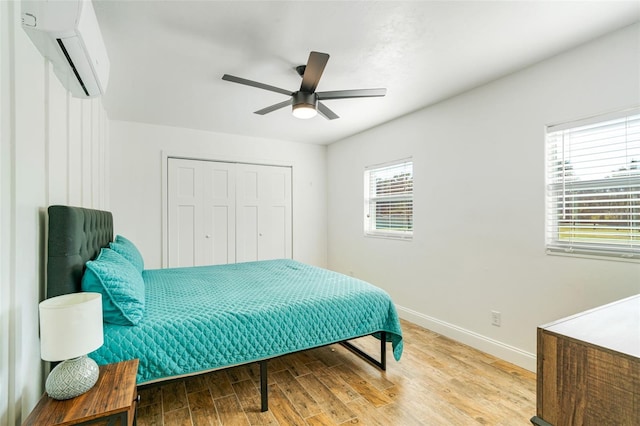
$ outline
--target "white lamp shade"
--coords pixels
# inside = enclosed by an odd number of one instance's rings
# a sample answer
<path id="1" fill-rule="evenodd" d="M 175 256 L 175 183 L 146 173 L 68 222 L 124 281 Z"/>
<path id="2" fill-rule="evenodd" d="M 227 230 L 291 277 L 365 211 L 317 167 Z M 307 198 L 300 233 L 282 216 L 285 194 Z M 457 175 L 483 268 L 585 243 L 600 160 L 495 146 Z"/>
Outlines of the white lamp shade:
<path id="1" fill-rule="evenodd" d="M 103 345 L 102 297 L 100 293 L 81 292 L 54 297 L 43 301 L 39 304 L 40 320 L 41 346 L 41 359 L 48 361 L 60 361 L 74 358 L 85 355 L 97 349 Z"/>

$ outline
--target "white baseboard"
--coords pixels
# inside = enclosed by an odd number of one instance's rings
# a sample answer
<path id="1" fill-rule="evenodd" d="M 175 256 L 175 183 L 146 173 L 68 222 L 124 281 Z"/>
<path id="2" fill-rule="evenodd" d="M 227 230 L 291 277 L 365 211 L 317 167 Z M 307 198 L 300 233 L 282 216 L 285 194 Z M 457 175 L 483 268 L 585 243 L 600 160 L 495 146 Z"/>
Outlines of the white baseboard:
<path id="1" fill-rule="evenodd" d="M 396 306 L 400 317 L 437 333 L 455 340 L 521 367 L 536 373 L 536 355 L 460 327 L 407 308 Z"/>

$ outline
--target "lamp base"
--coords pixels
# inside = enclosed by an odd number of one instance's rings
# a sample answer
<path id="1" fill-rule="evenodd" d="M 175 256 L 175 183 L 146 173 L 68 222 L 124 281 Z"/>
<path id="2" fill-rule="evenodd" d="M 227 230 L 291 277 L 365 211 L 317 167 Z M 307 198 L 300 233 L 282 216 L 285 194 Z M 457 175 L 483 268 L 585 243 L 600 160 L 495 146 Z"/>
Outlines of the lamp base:
<path id="1" fill-rule="evenodd" d="M 99 376 L 99 369 L 97 364 L 93 359 L 89 358 L 85 355 L 77 358 L 66 360 L 55 367 L 50 373 L 46 381 L 45 386 L 46 391 L 49 396 L 57 400 L 64 400 L 73 398 L 86 392 L 94 386 Z"/>

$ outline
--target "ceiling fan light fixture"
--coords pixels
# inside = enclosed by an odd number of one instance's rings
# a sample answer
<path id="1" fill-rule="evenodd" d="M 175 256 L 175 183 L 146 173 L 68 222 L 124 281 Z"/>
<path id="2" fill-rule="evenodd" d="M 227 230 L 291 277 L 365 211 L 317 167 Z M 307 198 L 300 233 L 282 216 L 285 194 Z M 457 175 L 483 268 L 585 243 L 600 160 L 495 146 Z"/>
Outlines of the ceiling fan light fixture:
<path id="1" fill-rule="evenodd" d="M 318 101 L 316 93 L 309 93 L 301 91 L 297 91 L 292 96 L 292 113 L 296 118 L 305 119 L 314 118 L 317 114 L 317 105 Z"/>
<path id="2" fill-rule="evenodd" d="M 294 117 L 301 119 L 309 119 L 314 117 L 318 114 L 316 108 L 312 105 L 304 103 L 294 104 L 292 107 L 292 113 Z"/>

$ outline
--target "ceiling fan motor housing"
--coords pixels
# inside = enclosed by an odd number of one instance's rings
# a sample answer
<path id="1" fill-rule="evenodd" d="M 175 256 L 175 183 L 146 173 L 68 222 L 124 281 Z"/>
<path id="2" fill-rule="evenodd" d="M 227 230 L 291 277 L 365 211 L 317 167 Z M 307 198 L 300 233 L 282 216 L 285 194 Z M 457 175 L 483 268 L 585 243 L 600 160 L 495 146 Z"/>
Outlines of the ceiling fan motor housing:
<path id="1" fill-rule="evenodd" d="M 312 106 L 314 109 L 317 108 L 318 101 L 318 97 L 316 93 L 311 93 L 300 91 L 293 93 L 292 98 L 292 103 L 294 106 L 298 105 L 302 105 L 304 104 Z"/>

